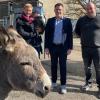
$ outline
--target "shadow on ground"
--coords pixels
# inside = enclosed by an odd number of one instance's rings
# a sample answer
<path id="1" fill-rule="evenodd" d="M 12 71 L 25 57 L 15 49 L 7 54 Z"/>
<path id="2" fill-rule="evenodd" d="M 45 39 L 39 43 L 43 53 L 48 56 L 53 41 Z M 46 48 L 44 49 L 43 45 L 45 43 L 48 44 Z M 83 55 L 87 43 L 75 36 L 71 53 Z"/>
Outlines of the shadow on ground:
<path id="1" fill-rule="evenodd" d="M 68 60 L 67 67 L 67 71 L 70 75 L 77 76 L 84 77 L 84 66 L 82 61 L 74 61 Z M 44 67 L 47 71 L 50 76 L 51 71 L 50 73 L 51 70 L 50 67 L 51 69 L 50 65 L 51 67 L 50 60 L 45 60 L 43 61 L 42 62 L 42 63 Z M 59 71 L 59 66 L 58 68 L 58 78 L 60 74 Z M 93 68 L 93 77 L 95 75 L 94 70 Z"/>
<path id="2" fill-rule="evenodd" d="M 87 94 L 91 96 L 91 95 L 97 97 L 97 91 L 90 90 L 88 91 L 84 91 L 81 89 L 81 85 L 67 84 L 67 92 L 70 93 L 84 94 Z M 59 95 L 60 93 L 60 86 L 59 84 L 57 88 L 56 86 L 56 88 L 51 91 L 53 92 L 58 92 Z"/>

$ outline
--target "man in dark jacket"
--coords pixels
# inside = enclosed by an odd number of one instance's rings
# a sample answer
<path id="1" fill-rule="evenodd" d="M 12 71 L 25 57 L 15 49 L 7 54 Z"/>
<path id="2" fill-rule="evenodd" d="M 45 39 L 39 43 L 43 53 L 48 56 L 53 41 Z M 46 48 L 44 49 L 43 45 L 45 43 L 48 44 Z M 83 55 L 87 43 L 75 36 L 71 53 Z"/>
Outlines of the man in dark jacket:
<path id="1" fill-rule="evenodd" d="M 34 17 L 32 13 L 32 10 L 33 8 L 31 4 L 27 3 L 26 5 L 25 3 L 24 10 L 21 15 L 22 16 L 19 16 L 16 20 L 16 28 L 18 32 L 26 41 L 27 42 L 33 46 L 37 51 L 40 57 L 41 48 L 41 44 L 42 42 L 41 33 L 42 35 L 44 31 L 44 27 L 45 27 L 41 19 L 39 18 Z"/>
<path id="2" fill-rule="evenodd" d="M 67 55 L 70 54 L 73 46 L 72 35 L 72 27 L 71 20 L 69 18 L 65 18 L 63 15 L 63 9 L 64 11 L 63 4 L 59 3 L 58 2 L 55 6 L 55 10 L 54 8 L 55 13 L 55 17 L 48 19 L 47 24 L 45 30 L 45 50 L 46 54 L 49 54 L 50 52 L 51 60 L 51 68 L 52 84 L 52 88 L 56 87 L 57 83 L 56 85 L 57 77 L 57 67 L 58 61 L 59 59 L 60 68 L 60 72 L 61 88 L 61 93 L 64 94 L 66 93 L 66 63 Z"/>
<path id="3" fill-rule="evenodd" d="M 77 22 L 75 30 L 76 34 L 78 34 L 78 37 L 79 35 L 81 39 L 82 51 L 82 55 L 85 68 L 84 67 L 85 71 L 86 79 L 85 85 L 81 88 L 86 91 L 89 90 L 92 85 L 92 79 L 91 81 L 92 71 L 92 67 L 91 65 L 92 61 L 93 61 L 96 73 L 96 82 L 98 85 L 99 93 L 98 91 L 98 96 L 100 99 L 100 15 L 99 17 L 96 13 L 96 9 L 95 5 L 91 2 L 86 5 L 86 9 L 87 15 L 84 16 L 80 18 L 79 19 Z"/>

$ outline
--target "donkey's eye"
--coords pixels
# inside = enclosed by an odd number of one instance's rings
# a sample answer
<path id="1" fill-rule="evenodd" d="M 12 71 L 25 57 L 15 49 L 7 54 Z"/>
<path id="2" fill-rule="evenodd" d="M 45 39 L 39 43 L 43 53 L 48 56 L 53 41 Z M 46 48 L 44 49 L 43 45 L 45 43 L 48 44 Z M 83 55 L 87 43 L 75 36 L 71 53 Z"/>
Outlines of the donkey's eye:
<path id="1" fill-rule="evenodd" d="M 32 65 L 31 62 L 21 62 L 20 65 Z"/>

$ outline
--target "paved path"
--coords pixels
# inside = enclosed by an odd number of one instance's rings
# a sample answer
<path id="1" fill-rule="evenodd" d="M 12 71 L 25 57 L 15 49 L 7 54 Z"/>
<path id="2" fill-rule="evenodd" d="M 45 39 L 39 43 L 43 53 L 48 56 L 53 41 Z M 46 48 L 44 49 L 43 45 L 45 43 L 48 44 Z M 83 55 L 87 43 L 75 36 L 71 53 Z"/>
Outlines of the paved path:
<path id="1" fill-rule="evenodd" d="M 67 92 L 68 90 L 67 94 L 63 95 L 59 94 L 59 87 L 60 83 L 59 78 L 59 70 L 58 73 L 58 87 L 56 91 L 51 91 L 46 97 L 42 99 L 38 97 L 33 94 L 23 91 L 11 91 L 5 87 L 5 88 L 0 87 L 0 100 L 99 100 L 96 98 L 96 94 L 97 88 L 95 82 L 95 81 L 94 79 L 93 88 L 91 88 L 91 90 L 87 92 L 83 92 L 79 89 L 82 87 L 80 86 L 84 84 L 84 80 L 83 76 L 84 76 L 83 66 L 81 54 L 80 50 L 79 49 L 77 50 L 73 50 L 71 55 L 69 56 L 68 57 L 68 71 L 67 86 Z M 50 60 L 46 57 L 45 61 L 42 57 L 42 63 L 50 76 Z"/>

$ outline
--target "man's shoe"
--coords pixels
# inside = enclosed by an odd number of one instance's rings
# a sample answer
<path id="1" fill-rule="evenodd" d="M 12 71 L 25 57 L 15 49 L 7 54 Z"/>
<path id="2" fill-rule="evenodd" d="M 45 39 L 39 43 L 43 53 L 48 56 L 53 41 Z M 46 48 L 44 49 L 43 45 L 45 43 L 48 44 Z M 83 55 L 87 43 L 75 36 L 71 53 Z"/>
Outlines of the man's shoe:
<path id="1" fill-rule="evenodd" d="M 82 86 L 82 90 L 86 91 L 90 90 L 91 87 L 92 89 L 92 84 L 84 84 L 86 85 Z"/>
<path id="2" fill-rule="evenodd" d="M 52 83 L 51 89 L 55 89 L 57 87 L 57 83 Z"/>
<path id="3" fill-rule="evenodd" d="M 67 85 L 61 85 L 60 90 L 61 88 L 60 93 L 62 94 L 66 94 L 67 93 L 66 86 Z"/>

